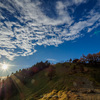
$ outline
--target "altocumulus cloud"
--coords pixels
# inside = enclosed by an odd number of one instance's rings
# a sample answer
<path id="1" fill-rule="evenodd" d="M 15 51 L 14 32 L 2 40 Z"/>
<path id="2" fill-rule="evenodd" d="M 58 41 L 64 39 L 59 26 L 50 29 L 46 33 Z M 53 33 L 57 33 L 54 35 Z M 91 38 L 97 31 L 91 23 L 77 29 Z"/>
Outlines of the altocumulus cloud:
<path id="1" fill-rule="evenodd" d="M 96 9 L 96 7 L 100 7 L 100 5 L 98 5 L 99 0 L 97 2 L 96 6 L 95 6 L 83 16 L 82 17 L 80 16 L 76 22 L 74 14 L 76 12 L 76 8 L 82 4 L 86 4 L 89 0 L 74 0 L 58 1 L 52 3 L 54 3 L 53 10 L 55 11 L 56 17 L 47 15 L 45 11 L 46 7 L 43 7 L 43 0 L 39 1 L 40 0 L 4 0 L 0 1 L 0 57 L 4 56 L 10 60 L 13 60 L 15 57 L 20 56 L 26 56 L 31 55 L 37 51 L 35 48 L 35 46 L 40 45 L 48 46 L 52 45 L 57 46 L 65 41 L 68 41 L 73 40 L 80 37 L 83 33 L 81 31 L 87 28 L 87 32 L 89 32 L 100 25 L 100 13 L 94 9 Z M 48 10 L 51 11 L 47 13 L 53 14 L 52 11 Z M 49 9 L 51 9 L 50 6 Z M 74 9 L 73 7 L 74 5 Z M 95 24 L 95 28 L 94 26 Z"/>

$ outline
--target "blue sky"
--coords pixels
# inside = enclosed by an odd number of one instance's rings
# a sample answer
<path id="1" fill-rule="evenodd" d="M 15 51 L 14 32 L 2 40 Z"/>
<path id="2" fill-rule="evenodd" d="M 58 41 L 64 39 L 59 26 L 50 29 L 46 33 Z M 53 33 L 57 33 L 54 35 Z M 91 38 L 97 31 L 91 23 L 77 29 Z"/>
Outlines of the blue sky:
<path id="1" fill-rule="evenodd" d="M 6 63 L 9 64 L 9 70 L 6 72 L 1 70 L 2 73 L 1 76 L 4 76 L 19 69 L 30 67 L 37 62 L 49 60 L 52 63 L 54 63 L 62 61 L 66 61 L 70 59 L 79 58 L 84 54 L 86 55 L 89 53 L 96 53 L 100 51 L 100 0 L 0 0 L 0 67 L 2 67 L 2 63 Z"/>

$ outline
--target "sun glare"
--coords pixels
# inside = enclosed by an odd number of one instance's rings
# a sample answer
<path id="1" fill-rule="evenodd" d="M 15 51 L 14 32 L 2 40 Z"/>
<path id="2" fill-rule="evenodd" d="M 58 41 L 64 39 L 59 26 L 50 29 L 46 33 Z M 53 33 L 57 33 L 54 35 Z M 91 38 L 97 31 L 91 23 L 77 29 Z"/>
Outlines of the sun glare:
<path id="1" fill-rule="evenodd" d="M 3 70 L 7 70 L 8 66 L 7 64 L 3 64 L 2 67 Z"/>

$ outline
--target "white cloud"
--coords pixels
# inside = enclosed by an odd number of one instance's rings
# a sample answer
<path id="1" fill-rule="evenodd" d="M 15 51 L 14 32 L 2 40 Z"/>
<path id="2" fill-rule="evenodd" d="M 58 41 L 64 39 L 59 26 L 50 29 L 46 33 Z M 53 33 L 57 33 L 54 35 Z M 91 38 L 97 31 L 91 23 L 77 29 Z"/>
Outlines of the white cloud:
<path id="1" fill-rule="evenodd" d="M 91 28 L 88 28 L 88 32 L 92 32 L 91 31 L 99 26 L 100 26 L 100 23 L 97 23 L 96 25 Z"/>
<path id="2" fill-rule="evenodd" d="M 85 2 L 89 0 L 87 0 L 74 0 L 72 1 L 76 4 L 87 3 Z"/>
<path id="3" fill-rule="evenodd" d="M 8 1 L 8 0 L 6 2 L 0 3 L 0 7 L 3 8 L 8 11 L 10 15 L 8 16 L 4 15 L 3 13 L 4 13 L 2 9 L 0 9 L 0 20 L 4 20 L 0 22 L 0 56 L 4 56 L 10 60 L 12 60 L 17 56 L 26 56 L 31 55 L 37 51 L 36 49 L 35 51 L 35 46 L 40 45 L 48 46 L 52 45 L 57 46 L 65 41 L 68 41 L 73 40 L 80 37 L 82 33 L 80 33 L 83 29 L 88 28 L 88 31 L 90 27 L 93 26 L 96 21 L 99 20 L 100 13 L 98 13 L 95 11 L 91 10 L 91 12 L 86 16 L 82 16 L 87 18 L 87 20 L 83 20 L 76 22 L 75 23 L 74 16 L 71 16 L 69 12 L 68 11 L 69 6 L 71 10 L 73 10 L 72 14 L 74 12 L 76 11 L 70 6 L 74 5 L 78 6 L 79 5 L 82 3 L 86 3 L 87 0 L 73 0 L 65 2 L 59 1 L 57 1 L 55 6 L 54 9 L 56 11 L 57 15 L 56 19 L 52 17 L 52 18 L 46 15 L 41 8 L 42 2 L 38 1 L 24 0 L 12 0 Z M 62 24 L 66 24 L 65 26 L 57 27 L 60 25 L 64 25 Z M 11 17 L 15 18 L 11 20 L 10 17 Z M 97 26 L 100 24 L 96 24 Z M 96 27 L 92 27 L 93 29 Z"/>
<path id="4" fill-rule="evenodd" d="M 90 29 L 92 29 L 88 27 L 90 27 L 94 25 L 96 21 L 98 21 L 100 18 L 100 14 L 96 12 L 94 12 L 92 16 L 92 14 L 88 16 L 91 17 L 86 20 L 81 21 L 74 23 L 74 25 L 70 27 L 70 33 L 68 34 L 73 35 L 80 33 L 79 32 L 86 28 L 88 28 L 88 32 L 90 32 Z M 97 23 L 97 25 L 93 27 L 92 28 L 93 29 L 97 27 L 98 26 L 99 26 L 100 23 Z M 93 12 L 92 10 L 91 12 Z"/>
<path id="5" fill-rule="evenodd" d="M 58 60 L 49 58 L 46 60 L 50 61 L 55 62 Z"/>

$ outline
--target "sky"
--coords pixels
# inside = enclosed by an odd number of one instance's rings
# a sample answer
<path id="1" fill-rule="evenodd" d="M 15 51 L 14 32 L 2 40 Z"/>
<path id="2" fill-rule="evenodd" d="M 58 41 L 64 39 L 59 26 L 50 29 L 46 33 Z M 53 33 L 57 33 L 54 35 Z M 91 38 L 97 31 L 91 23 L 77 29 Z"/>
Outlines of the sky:
<path id="1" fill-rule="evenodd" d="M 0 68 L 2 67 L 2 63 L 5 63 L 9 65 L 9 66 L 8 70 L 4 71 L 0 70 L 0 76 L 4 76 L 9 75 L 17 70 L 30 67 L 38 62 L 48 60 L 49 62 L 54 63 L 66 61 L 70 59 L 80 58 L 83 54 L 87 55 L 88 53 L 92 53 L 90 54 L 96 53 L 100 51 L 100 0 L 0 0 Z"/>

